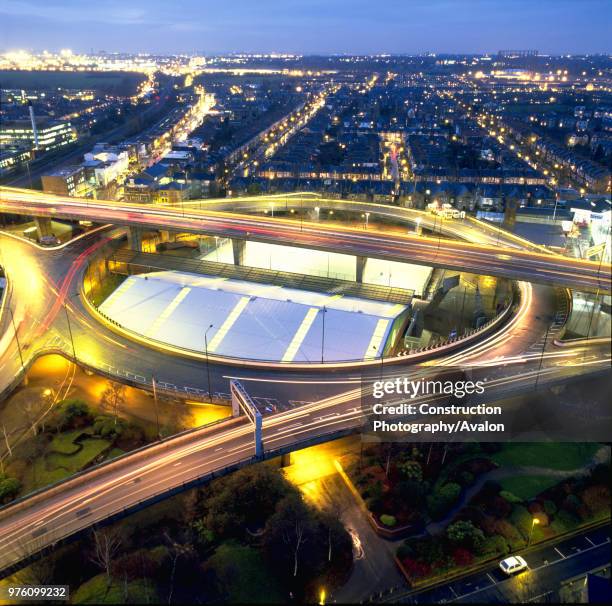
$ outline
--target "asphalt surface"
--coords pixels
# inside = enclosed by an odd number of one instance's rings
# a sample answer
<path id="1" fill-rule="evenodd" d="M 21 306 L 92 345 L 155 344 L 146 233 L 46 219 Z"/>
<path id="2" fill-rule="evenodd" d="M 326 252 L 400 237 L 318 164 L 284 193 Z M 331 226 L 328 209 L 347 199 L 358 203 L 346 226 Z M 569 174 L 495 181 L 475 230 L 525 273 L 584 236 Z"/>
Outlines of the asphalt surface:
<path id="1" fill-rule="evenodd" d="M 579 259 L 511 248 L 418 236 L 326 225 L 322 223 L 298 223 L 287 220 L 209 211 L 179 209 L 159 206 L 145 208 L 141 205 L 124 203 L 83 200 L 8 188 L 0 188 L 0 210 L 17 214 L 94 221 L 100 223 L 198 233 L 287 245 L 402 262 L 407 262 L 514 279 L 604 293 L 611 293 L 612 277 L 610 265 Z"/>
<path id="2" fill-rule="evenodd" d="M 159 385 L 170 381 L 186 390 L 206 391 L 206 371 L 203 363 L 169 355 L 135 344 L 95 322 L 80 305 L 78 286 L 87 256 L 104 243 L 109 235 L 102 230 L 84 237 L 60 249 L 43 251 L 17 239 L 0 234 L 1 263 L 6 267 L 12 290 L 10 302 L 26 364 L 36 352 L 58 347 L 70 355 L 73 340 L 77 357 L 95 368 L 118 377 L 149 377 L 154 371 Z M 136 457 L 128 457 L 107 467 L 100 473 L 81 482 L 77 479 L 65 483 L 57 494 L 6 509 L 0 514 L 0 569 L 19 560 L 25 555 L 152 496 L 163 493 L 195 479 L 252 457 L 254 449 L 251 428 L 239 420 L 215 426 L 151 449 L 144 463 Z M 361 375 L 350 371 L 298 373 L 241 369 L 220 364 L 211 364 L 212 391 L 227 390 L 229 376 L 240 378 L 267 414 L 264 420 L 264 447 L 267 453 L 281 447 L 300 447 L 361 425 L 360 395 Z M 536 285 L 526 295 L 521 310 L 503 332 L 448 358 L 445 363 L 490 365 L 491 400 L 514 393 L 518 388 L 531 389 L 541 359 L 543 376 L 555 380 L 582 370 L 579 366 L 564 364 L 580 353 L 571 349 L 547 354 L 524 354 L 530 344 L 537 343 L 550 321 L 551 289 Z M 3 334 L 0 376 L 3 385 L 8 384 L 19 370 L 20 362 L 15 339 L 9 328 Z M 595 367 L 610 366 L 600 351 L 582 363 Z M 9 321 L 6 312 L 1 319 L 6 330 Z"/>
<path id="3" fill-rule="evenodd" d="M 535 601 L 558 590 L 561 582 L 607 564 L 611 563 L 610 527 L 608 525 L 588 531 L 568 539 L 562 539 L 520 554 L 528 562 L 529 570 L 508 577 L 500 569 L 497 562 L 477 573 L 467 575 L 458 579 L 428 590 L 412 592 L 399 591 L 383 595 L 380 600 L 389 603 L 398 603 L 419 604 L 455 602 L 492 604 L 497 603 L 524 603 L 531 600 Z"/>

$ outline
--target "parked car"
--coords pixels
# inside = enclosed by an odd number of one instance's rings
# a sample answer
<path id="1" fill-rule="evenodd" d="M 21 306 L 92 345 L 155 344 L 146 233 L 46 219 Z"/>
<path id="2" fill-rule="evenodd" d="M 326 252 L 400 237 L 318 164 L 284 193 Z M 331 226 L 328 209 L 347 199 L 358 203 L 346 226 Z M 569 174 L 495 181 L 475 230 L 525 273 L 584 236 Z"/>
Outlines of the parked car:
<path id="1" fill-rule="evenodd" d="M 514 574 L 523 570 L 528 569 L 528 565 L 526 561 L 520 556 L 511 556 L 501 561 L 499 565 L 501 569 L 505 574 L 510 575 Z"/>

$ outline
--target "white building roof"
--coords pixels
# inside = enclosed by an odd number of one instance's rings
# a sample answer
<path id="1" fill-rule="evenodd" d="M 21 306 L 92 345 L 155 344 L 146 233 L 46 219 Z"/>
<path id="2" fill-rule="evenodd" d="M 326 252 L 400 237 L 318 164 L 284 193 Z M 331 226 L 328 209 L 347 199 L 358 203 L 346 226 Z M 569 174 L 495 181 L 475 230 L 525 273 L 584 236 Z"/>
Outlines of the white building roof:
<path id="1" fill-rule="evenodd" d="M 379 357 L 395 318 L 405 310 L 406 306 L 245 282 L 176 272 L 157 272 L 130 276 L 101 304 L 101 311 L 121 325 L 149 338 L 191 350 L 204 351 L 204 333 L 212 323 L 208 336 L 208 351 L 215 354 L 249 359 L 292 362 L 320 362 L 322 346 L 325 361 L 359 360 Z"/>

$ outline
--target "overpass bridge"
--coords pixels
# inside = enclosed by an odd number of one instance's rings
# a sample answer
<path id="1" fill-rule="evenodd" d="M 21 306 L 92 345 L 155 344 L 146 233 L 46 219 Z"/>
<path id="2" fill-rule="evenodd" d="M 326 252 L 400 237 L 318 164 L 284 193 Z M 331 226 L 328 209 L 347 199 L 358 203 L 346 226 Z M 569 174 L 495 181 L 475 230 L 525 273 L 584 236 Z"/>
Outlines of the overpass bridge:
<path id="1" fill-rule="evenodd" d="M 480 244 L 385 231 L 267 217 L 256 217 L 228 212 L 182 207 L 154 206 L 56 196 L 28 190 L 0 188 L 0 212 L 27 215 L 46 219 L 59 218 L 107 223 L 129 227 L 132 247 L 139 250 L 142 229 L 166 230 L 216 236 L 232 239 L 235 264 L 240 265 L 247 240 L 347 254 L 356 256 L 357 278 L 359 282 L 368 258 L 373 258 L 403 262 L 571 288 L 589 292 L 610 293 L 612 289 L 611 265 L 532 250 L 525 250 L 491 244 Z"/>
<path id="2" fill-rule="evenodd" d="M 19 568 L 20 564 L 45 549 L 96 524 L 121 517 L 137 509 L 252 463 L 340 437 L 361 430 L 365 420 L 361 404 L 362 390 L 360 386 L 322 400 L 263 418 L 263 452 L 258 457 L 253 436 L 253 425 L 243 416 L 217 422 L 142 448 L 19 499 L 15 502 L 0 508 L 0 576 Z M 510 396 L 534 391 L 534 381 L 539 380 L 539 387 L 573 380 L 585 370 L 576 367 L 559 365 L 539 369 L 536 361 L 530 368 L 514 372 L 512 366 L 492 371 L 496 377 L 487 383 L 488 404 Z M 608 372 L 609 358 L 590 365 L 590 371 L 597 375 Z M 420 396 L 413 403 L 427 402 L 435 403 L 439 396 Z M 600 430 L 602 441 L 606 430 L 604 422 Z"/>

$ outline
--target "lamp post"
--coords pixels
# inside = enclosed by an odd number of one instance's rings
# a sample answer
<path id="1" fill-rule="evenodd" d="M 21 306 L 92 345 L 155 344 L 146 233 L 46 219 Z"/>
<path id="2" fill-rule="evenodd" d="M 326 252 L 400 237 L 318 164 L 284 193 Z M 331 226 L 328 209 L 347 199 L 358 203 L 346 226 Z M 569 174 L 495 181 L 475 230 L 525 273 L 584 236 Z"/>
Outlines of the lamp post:
<path id="1" fill-rule="evenodd" d="M 316 218 L 318 222 L 320 218 L 320 209 L 317 205 L 314 210 L 315 210 L 316 214 Z"/>
<path id="2" fill-rule="evenodd" d="M 323 315 L 322 318 L 322 332 L 321 353 L 321 363 L 325 362 L 324 361 L 324 352 L 325 330 L 325 318 L 327 310 L 325 306 L 323 306 L 322 311 L 321 309 Z"/>
<path id="3" fill-rule="evenodd" d="M 547 317 L 547 328 L 545 334 L 544 342 L 542 348 L 540 358 L 539 365 L 534 388 L 537 390 L 540 374 L 542 369 L 544 356 L 545 354 L 545 350 L 550 329 L 551 325 L 551 319 Z"/>
<path id="4" fill-rule="evenodd" d="M 370 212 L 366 212 L 365 215 L 365 229 L 367 230 L 368 228 Z"/>
<path id="5" fill-rule="evenodd" d="M 74 362 L 76 363 L 76 355 L 74 342 L 73 335 L 71 328 L 71 326 L 66 302 L 65 301 L 63 305 L 67 322 L 68 328 L 71 344 Z"/>
<path id="6" fill-rule="evenodd" d="M 152 374 L 152 386 L 155 406 L 156 422 L 157 434 L 158 440 L 162 441 L 161 440 L 160 426 L 159 421 L 158 402 L 156 382 L 155 376 Z"/>
<path id="7" fill-rule="evenodd" d="M 209 365 L 208 350 L 208 345 L 207 336 L 210 329 L 213 328 L 213 324 L 210 324 L 208 328 L 206 329 L 204 337 L 205 343 L 205 348 L 206 368 L 207 374 L 208 392 L 208 396 L 211 400 L 211 385 Z"/>
<path id="8" fill-rule="evenodd" d="M 415 227 L 415 232 L 418 236 L 420 234 L 420 230 L 421 218 L 419 217 L 417 217 L 415 221 L 416 226 Z"/>
<path id="9" fill-rule="evenodd" d="M 531 543 L 533 532 L 535 525 L 539 525 L 541 520 L 537 519 L 539 518 L 533 517 L 528 540 L 528 544 L 527 546 L 529 547 Z"/>
<path id="10" fill-rule="evenodd" d="M 18 334 L 13 312 L 9 304 L 8 308 L 11 316 L 11 320 L 17 345 L 19 355 L 22 369 L 26 370 L 25 369 L 21 346 L 19 341 Z"/>

